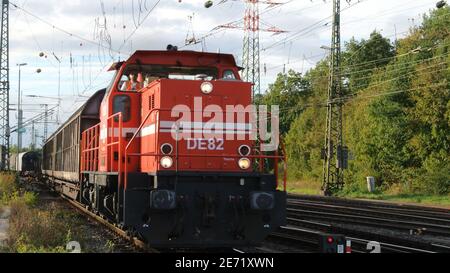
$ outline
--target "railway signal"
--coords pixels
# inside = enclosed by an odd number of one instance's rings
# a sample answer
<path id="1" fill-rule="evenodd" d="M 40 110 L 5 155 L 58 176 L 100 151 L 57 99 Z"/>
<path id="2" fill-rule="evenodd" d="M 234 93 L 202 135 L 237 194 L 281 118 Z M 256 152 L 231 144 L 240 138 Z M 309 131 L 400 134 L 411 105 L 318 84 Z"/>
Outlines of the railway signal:
<path id="1" fill-rule="evenodd" d="M 337 254 L 349 253 L 351 252 L 350 243 L 345 239 L 347 238 L 343 235 L 331 234 L 319 234 L 319 249 L 320 253 L 339 253 Z"/>

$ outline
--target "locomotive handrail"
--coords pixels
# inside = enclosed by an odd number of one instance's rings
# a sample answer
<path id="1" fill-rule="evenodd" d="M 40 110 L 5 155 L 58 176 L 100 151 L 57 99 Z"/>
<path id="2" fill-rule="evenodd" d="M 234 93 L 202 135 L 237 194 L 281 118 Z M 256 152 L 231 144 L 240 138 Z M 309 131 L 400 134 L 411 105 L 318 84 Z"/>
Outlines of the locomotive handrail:
<path id="1" fill-rule="evenodd" d="M 98 129 L 100 125 L 101 124 L 97 124 L 87 129 L 83 132 L 82 133 L 81 154 L 81 163 L 80 170 L 82 171 L 86 171 L 84 170 L 90 171 L 93 169 L 92 167 L 92 163 L 94 163 L 94 169 L 95 169 L 96 164 L 95 160 L 95 155 L 97 151 L 98 153 L 99 147 L 87 148 L 93 146 L 93 141 L 94 143 L 95 138 L 92 138 L 92 133 L 94 130 L 94 136 L 98 134 Z M 92 139 L 88 139 L 88 134 L 90 135 Z M 94 157 L 94 159 L 91 159 L 91 157 Z"/>
<path id="2" fill-rule="evenodd" d="M 117 169 L 118 177 L 118 187 L 120 188 L 122 180 L 122 149 L 123 145 L 122 144 L 123 138 L 122 134 L 123 130 L 123 116 L 122 112 L 118 112 L 118 113 L 112 115 L 107 118 L 107 140 L 110 137 L 110 138 L 114 139 L 115 137 L 115 128 L 116 130 L 114 118 L 118 117 L 118 126 L 119 132 L 118 141 L 113 142 L 113 141 L 110 142 L 108 141 L 107 142 L 106 147 L 111 147 L 111 150 L 110 156 L 111 160 L 110 163 L 111 171 L 115 170 L 114 169 L 114 151 L 112 148 L 115 145 L 119 146 L 118 147 L 118 171 Z M 111 129 L 112 133 L 112 136 L 109 136 L 109 129 L 110 129 L 109 124 L 110 120 L 113 120 Z"/>
<path id="3" fill-rule="evenodd" d="M 98 161 L 100 146 L 101 123 L 99 123 L 82 132 L 81 153 L 81 171 L 98 171 Z M 109 126 L 110 120 L 118 117 L 118 127 L 120 133 L 123 129 L 122 112 L 117 113 L 112 115 L 107 118 L 107 127 L 106 140 L 107 138 L 106 148 L 118 145 L 118 155 L 120 159 L 122 155 L 122 140 L 121 133 L 119 137 L 118 136 L 118 141 L 112 141 L 116 137 L 115 132 L 116 126 L 113 121 L 111 129 Z M 107 168 L 111 171 L 114 171 L 113 160 L 114 151 L 115 150 L 111 149 L 110 158 L 111 156 L 110 168 Z M 118 164 L 119 182 L 121 182 L 122 164 L 122 160 L 119 160 Z M 112 132 L 112 135 L 109 134 L 110 128 Z"/>
<path id="4" fill-rule="evenodd" d="M 125 171 L 124 176 L 125 174 L 124 185 L 125 189 L 127 188 L 128 176 L 128 162 L 127 157 L 128 159 L 128 154 L 127 152 L 130 146 L 136 138 L 138 134 L 140 134 L 141 131 L 143 127 L 149 118 L 153 113 L 158 111 L 158 112 L 162 110 L 171 111 L 171 109 L 165 109 L 155 108 L 149 111 L 149 112 L 141 123 L 137 130 L 136 131 L 133 136 L 128 143 L 125 148 L 125 154 L 124 152 L 125 160 Z"/>

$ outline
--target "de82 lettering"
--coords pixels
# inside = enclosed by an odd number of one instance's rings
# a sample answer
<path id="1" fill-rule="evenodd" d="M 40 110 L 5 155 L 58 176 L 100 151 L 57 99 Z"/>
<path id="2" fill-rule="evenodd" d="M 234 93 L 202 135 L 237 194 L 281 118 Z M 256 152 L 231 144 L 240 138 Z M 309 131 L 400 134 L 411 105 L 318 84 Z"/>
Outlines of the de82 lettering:
<path id="1" fill-rule="evenodd" d="M 225 140 L 221 139 L 211 138 L 213 139 L 188 139 L 187 142 L 187 149 L 190 150 L 224 150 L 224 141 Z"/>

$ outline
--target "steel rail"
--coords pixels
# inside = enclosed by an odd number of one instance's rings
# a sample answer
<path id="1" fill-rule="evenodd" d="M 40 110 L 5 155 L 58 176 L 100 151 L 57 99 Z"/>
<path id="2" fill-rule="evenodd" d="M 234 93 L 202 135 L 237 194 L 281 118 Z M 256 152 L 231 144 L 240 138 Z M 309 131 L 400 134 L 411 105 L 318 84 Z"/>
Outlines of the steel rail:
<path id="1" fill-rule="evenodd" d="M 383 227 L 392 229 L 396 229 L 401 231 L 427 233 L 425 234 L 440 236 L 450 236 L 450 228 L 446 226 L 423 223 L 418 222 L 402 221 L 394 219 L 388 219 L 359 215 L 353 215 L 344 213 L 326 212 L 315 210 L 293 209 L 287 208 L 288 216 L 289 216 L 301 219 L 317 219 L 321 220 L 352 224 L 356 224 L 375 227 Z"/>
<path id="2" fill-rule="evenodd" d="M 325 204 L 309 203 L 296 203 L 288 202 L 288 208 L 293 209 L 311 209 L 330 212 L 339 212 L 346 213 L 357 216 L 361 215 L 364 216 L 368 216 L 385 219 L 389 219 L 400 220 L 405 223 L 407 222 L 422 223 L 430 227 L 447 228 L 450 230 L 450 219 L 444 219 L 435 217 L 431 217 L 401 213 L 386 212 L 381 210 L 361 208 L 351 207 L 346 207 L 342 205 Z"/>
<path id="3" fill-rule="evenodd" d="M 88 217 L 101 224 L 109 229 L 121 237 L 128 241 L 136 247 L 141 250 L 150 253 L 159 253 L 159 251 L 155 249 L 151 248 L 144 242 L 135 237 L 132 237 L 127 234 L 127 232 L 121 229 L 108 221 L 88 210 L 84 207 L 78 203 L 68 198 L 63 195 L 59 195 L 65 200 L 69 202 L 68 203 L 76 209 L 84 214 Z"/>
<path id="4" fill-rule="evenodd" d="M 410 204 L 390 202 L 386 201 L 375 200 L 357 199 L 350 199 L 334 197 L 328 197 L 313 195 L 304 195 L 290 194 L 287 199 L 315 201 L 320 201 L 328 203 L 340 203 L 357 206 L 375 206 L 379 207 L 388 208 L 404 209 L 420 211 L 439 212 L 447 214 L 450 213 L 450 208 L 437 207 L 433 206 L 421 205 Z"/>
<path id="5" fill-rule="evenodd" d="M 376 234 L 367 231 L 363 231 L 350 228 L 346 228 L 330 224 L 306 220 L 292 218 L 288 218 L 288 223 L 294 226 L 302 227 L 302 228 L 306 227 L 311 229 L 329 233 L 334 233 L 345 234 L 347 238 L 353 241 L 365 242 L 366 244 L 370 241 L 380 241 L 381 246 L 385 249 L 391 250 L 397 252 L 431 253 L 450 252 L 450 246 L 446 246 L 433 243 L 414 241 L 405 238 L 401 238 L 388 235 Z"/>

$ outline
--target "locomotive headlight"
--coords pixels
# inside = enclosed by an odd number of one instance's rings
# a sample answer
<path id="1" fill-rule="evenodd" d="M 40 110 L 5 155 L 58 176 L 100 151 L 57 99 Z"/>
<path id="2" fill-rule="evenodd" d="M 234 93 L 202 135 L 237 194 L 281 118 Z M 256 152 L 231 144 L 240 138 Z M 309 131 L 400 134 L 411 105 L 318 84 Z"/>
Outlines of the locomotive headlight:
<path id="1" fill-rule="evenodd" d="M 243 145 L 239 147 L 238 151 L 241 156 L 249 156 L 251 152 L 251 148 L 250 147 L 246 145 Z"/>
<path id="2" fill-rule="evenodd" d="M 168 155 L 172 153 L 173 149 L 172 145 L 168 143 L 164 143 L 166 144 L 161 145 L 161 151 L 164 155 Z"/>
<path id="3" fill-rule="evenodd" d="M 173 163 L 173 159 L 170 157 L 163 157 L 162 159 L 161 157 L 160 163 L 163 168 L 167 169 L 172 167 Z"/>
<path id="4" fill-rule="evenodd" d="M 250 159 L 246 158 L 243 158 L 238 161 L 238 163 L 239 167 L 244 170 L 246 170 L 250 168 L 251 164 L 251 163 Z"/>
<path id="5" fill-rule="evenodd" d="M 201 89 L 202 93 L 207 94 L 208 94 L 212 93 L 213 89 L 213 84 L 210 82 L 205 82 L 201 84 Z"/>

